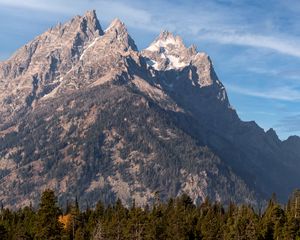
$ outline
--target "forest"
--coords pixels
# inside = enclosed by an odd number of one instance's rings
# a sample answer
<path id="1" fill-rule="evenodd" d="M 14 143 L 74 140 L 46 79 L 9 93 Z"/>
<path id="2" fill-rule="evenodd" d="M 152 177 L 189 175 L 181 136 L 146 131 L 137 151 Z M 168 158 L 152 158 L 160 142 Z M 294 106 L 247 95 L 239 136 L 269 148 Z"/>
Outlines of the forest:
<path id="1" fill-rule="evenodd" d="M 40 201 L 38 208 L 34 209 L 31 205 L 17 210 L 1 207 L 0 220 L 0 240 L 28 240 L 32 239 L 41 240 L 81 240 L 85 239 L 102 240 L 138 240 L 142 239 L 149 240 L 171 239 L 176 240 L 209 239 L 236 239 L 241 240 L 262 239 L 282 239 L 287 240 L 300 239 L 300 190 L 295 190 L 291 195 L 286 205 L 279 204 L 274 193 L 262 211 L 248 205 L 237 205 L 233 203 L 224 206 L 218 202 L 212 202 L 208 199 L 196 206 L 188 195 L 184 194 L 174 199 L 170 199 L 166 202 L 160 201 L 158 194 L 152 206 L 138 207 L 133 199 L 131 206 L 124 206 L 120 200 L 111 205 L 105 205 L 99 201 L 95 208 L 86 208 L 81 210 L 76 200 L 63 208 L 58 205 L 57 197 L 54 191 L 48 189 L 43 192 Z"/>

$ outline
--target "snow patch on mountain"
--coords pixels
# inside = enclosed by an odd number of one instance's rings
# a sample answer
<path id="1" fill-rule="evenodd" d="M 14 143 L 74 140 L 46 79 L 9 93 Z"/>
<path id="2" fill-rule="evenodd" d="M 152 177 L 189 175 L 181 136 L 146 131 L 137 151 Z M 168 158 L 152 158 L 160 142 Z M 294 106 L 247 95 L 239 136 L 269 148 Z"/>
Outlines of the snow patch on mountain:
<path id="1" fill-rule="evenodd" d="M 175 69 L 182 68 L 190 64 L 186 62 L 185 62 L 179 57 L 172 55 L 168 55 L 167 57 L 169 61 L 169 65 L 168 69 Z"/>
<path id="2" fill-rule="evenodd" d="M 187 59 L 185 57 L 188 49 L 184 45 L 182 39 L 178 36 L 174 36 L 171 32 L 163 31 L 159 36 L 149 47 L 144 50 L 152 61 L 148 61 L 148 65 L 159 71 L 162 70 L 180 69 L 189 65 L 190 61 Z"/>
<path id="3" fill-rule="evenodd" d="M 82 60 L 87 50 L 94 46 L 95 44 L 101 37 L 98 37 L 94 39 L 92 43 L 87 46 L 82 53 L 81 57 L 80 55 L 80 60 Z"/>
<path id="4" fill-rule="evenodd" d="M 178 41 L 180 40 L 178 40 L 172 36 L 170 37 L 169 37 L 165 39 L 160 39 L 156 41 L 147 48 L 144 50 L 153 51 L 160 51 L 162 47 L 163 48 L 167 48 L 168 45 L 171 44 L 169 45 L 179 46 L 179 42 Z"/>

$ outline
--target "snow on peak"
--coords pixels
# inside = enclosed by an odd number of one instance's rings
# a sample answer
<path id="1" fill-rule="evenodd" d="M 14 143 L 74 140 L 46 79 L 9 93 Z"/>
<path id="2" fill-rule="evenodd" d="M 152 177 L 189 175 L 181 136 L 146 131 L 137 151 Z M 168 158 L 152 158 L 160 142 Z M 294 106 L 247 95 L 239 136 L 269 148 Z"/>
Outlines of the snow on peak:
<path id="1" fill-rule="evenodd" d="M 148 65 L 151 66 L 157 70 L 164 70 L 177 69 L 182 68 L 189 65 L 189 61 L 186 57 L 189 50 L 185 46 L 180 36 L 175 36 L 171 33 L 167 31 L 163 31 L 149 47 L 144 50 L 145 53 L 148 53 L 150 60 Z"/>
<path id="2" fill-rule="evenodd" d="M 189 63 L 184 61 L 179 57 L 177 56 L 170 55 L 168 56 L 167 57 L 169 61 L 169 69 L 175 69 L 182 68 L 188 65 L 189 65 Z"/>
<path id="3" fill-rule="evenodd" d="M 163 31 L 155 41 L 147 48 L 144 50 L 151 51 L 161 51 L 162 47 L 166 49 L 170 47 L 182 48 L 186 48 L 185 47 L 182 40 L 179 36 L 175 36 L 171 33 L 167 31 Z"/>

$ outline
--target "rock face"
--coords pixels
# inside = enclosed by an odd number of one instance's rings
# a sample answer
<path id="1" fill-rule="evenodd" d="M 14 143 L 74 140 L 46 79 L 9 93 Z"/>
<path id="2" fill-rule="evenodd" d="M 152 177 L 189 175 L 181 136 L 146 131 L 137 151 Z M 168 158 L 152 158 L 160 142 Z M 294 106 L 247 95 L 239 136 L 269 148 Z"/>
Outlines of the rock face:
<path id="1" fill-rule="evenodd" d="M 94 39 L 99 37 L 104 34 L 93 10 L 82 17 L 78 16 L 73 19 L 64 25 L 59 25 L 50 29 L 46 32 L 27 44 L 15 53 L 8 61 L 4 62 L 0 65 L 1 93 L 0 122 L 3 123 L 6 118 L 10 118 L 17 113 L 26 107 L 32 107 L 35 102 L 51 92 L 61 84 L 64 76 L 76 65 L 85 48 L 94 41 Z M 74 86 L 69 87 L 74 89 Z"/>
<path id="2" fill-rule="evenodd" d="M 273 129 L 266 133 L 253 122 L 242 122 L 230 104 L 224 87 L 214 71 L 212 62 L 206 53 L 199 53 L 194 46 L 186 48 L 181 38 L 168 32 L 162 32 L 154 42 L 143 51 L 139 51 L 122 22 L 116 18 L 104 32 L 93 10 L 81 17 L 77 16 L 65 24 L 54 27 L 21 48 L 8 60 L 0 63 L 0 199 L 6 206 L 17 207 L 36 202 L 41 192 L 46 188 L 55 189 L 62 204 L 76 196 L 82 205 L 88 201 L 92 206 L 99 199 L 109 203 L 119 198 L 128 205 L 134 199 L 139 204 L 151 203 L 158 193 L 162 200 L 187 192 L 195 202 L 202 202 L 206 197 L 225 202 L 233 201 L 256 204 L 258 200 L 266 199 L 275 191 L 282 200 L 300 181 L 300 176 L 295 169 L 299 164 L 299 139 L 295 137 L 281 143 Z"/>

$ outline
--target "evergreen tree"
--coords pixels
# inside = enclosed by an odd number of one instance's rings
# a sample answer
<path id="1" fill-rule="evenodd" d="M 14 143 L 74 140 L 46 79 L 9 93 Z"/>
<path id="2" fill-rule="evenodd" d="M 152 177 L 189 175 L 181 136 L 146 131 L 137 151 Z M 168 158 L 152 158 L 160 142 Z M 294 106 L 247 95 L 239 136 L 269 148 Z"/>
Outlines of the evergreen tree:
<path id="1" fill-rule="evenodd" d="M 164 216 L 163 209 L 162 205 L 158 205 L 154 207 L 150 213 L 148 213 L 147 223 L 147 227 L 145 229 L 145 239 L 148 240 L 162 240 L 166 239 L 165 234 L 165 228 L 166 226 Z"/>
<path id="2" fill-rule="evenodd" d="M 95 240 L 105 240 L 106 238 L 105 239 L 105 234 L 104 234 L 101 222 L 98 222 L 98 223 L 95 228 L 92 239 Z"/>
<path id="3" fill-rule="evenodd" d="M 295 190 L 289 199 L 286 210 L 286 222 L 284 228 L 284 235 L 285 239 L 296 239 L 300 237 L 300 190 Z"/>
<path id="4" fill-rule="evenodd" d="M 36 232 L 35 239 L 38 240 L 59 240 L 61 239 L 62 229 L 62 225 L 58 220 L 60 213 L 61 215 L 61 211 L 59 208 L 57 204 L 57 199 L 54 193 L 54 191 L 48 189 L 44 191 L 41 197 L 41 200 L 40 205 L 37 213 L 36 226 Z"/>
<path id="5" fill-rule="evenodd" d="M 234 210 L 232 206 L 231 205 L 231 209 L 228 210 L 228 214 L 230 214 L 226 221 L 226 224 L 223 229 L 223 233 L 224 239 L 228 239 L 228 240 L 232 239 L 249 240 L 254 240 L 259 238 L 258 225 L 258 216 L 257 216 L 252 208 L 248 206 L 234 207 Z"/>
<path id="6" fill-rule="evenodd" d="M 278 203 L 277 203 L 275 195 L 274 194 L 271 200 L 270 200 L 266 209 L 261 219 L 261 224 L 260 222 L 261 228 L 261 232 L 263 239 L 282 239 L 283 237 L 283 230 L 285 222 L 285 215 L 284 211 Z"/>
<path id="7" fill-rule="evenodd" d="M 87 235 L 84 230 L 84 228 L 83 230 L 80 226 L 76 231 L 75 235 L 74 240 L 83 240 L 87 239 Z M 95 240 L 99 240 L 96 238 L 96 239 L 94 238 Z"/>
<path id="8" fill-rule="evenodd" d="M 241 206 L 230 203 L 226 211 L 220 203 L 211 203 L 207 198 L 200 206 L 196 207 L 189 196 L 185 194 L 174 199 L 170 199 L 167 203 L 157 202 L 152 207 L 146 206 L 145 208 L 137 207 L 134 201 L 130 210 L 123 205 L 120 199 L 115 204 L 106 206 L 99 202 L 95 209 L 88 208 L 84 211 L 80 211 L 77 201 L 73 204 L 69 204 L 68 215 L 61 215 L 54 192 L 47 189 L 42 195 L 39 208 L 36 212 L 31 206 L 14 211 L 1 207 L 0 216 L 0 239 L 7 240 L 83 240 L 87 239 L 102 240 L 169 240 L 218 239 L 229 240 L 233 239 L 242 240 L 300 240 L 300 220 L 298 216 L 298 203 L 299 191 L 294 191 L 285 210 L 277 203 L 275 195 L 272 197 L 262 215 L 256 213 L 251 206 Z M 60 222 L 64 223 L 65 230 Z"/>
<path id="9" fill-rule="evenodd" d="M 132 205 L 132 206 L 128 214 L 128 219 L 126 224 L 125 233 L 125 239 L 135 240 L 139 240 L 144 239 L 145 231 L 145 225 L 146 217 L 143 210 L 139 207 L 136 207 L 134 199 Z"/>
<path id="10" fill-rule="evenodd" d="M 224 214 L 224 210 L 220 204 L 216 203 L 212 205 L 208 204 L 208 206 L 206 202 L 201 206 L 205 209 L 201 209 L 202 213 L 202 216 L 200 220 L 201 222 L 201 235 L 202 233 L 204 239 L 208 239 L 210 240 L 217 239 L 221 239 L 222 234 L 221 230 L 223 227 L 225 217 Z"/>
<path id="11" fill-rule="evenodd" d="M 8 232 L 4 225 L 0 224 L 0 239 L 8 239 Z"/>

